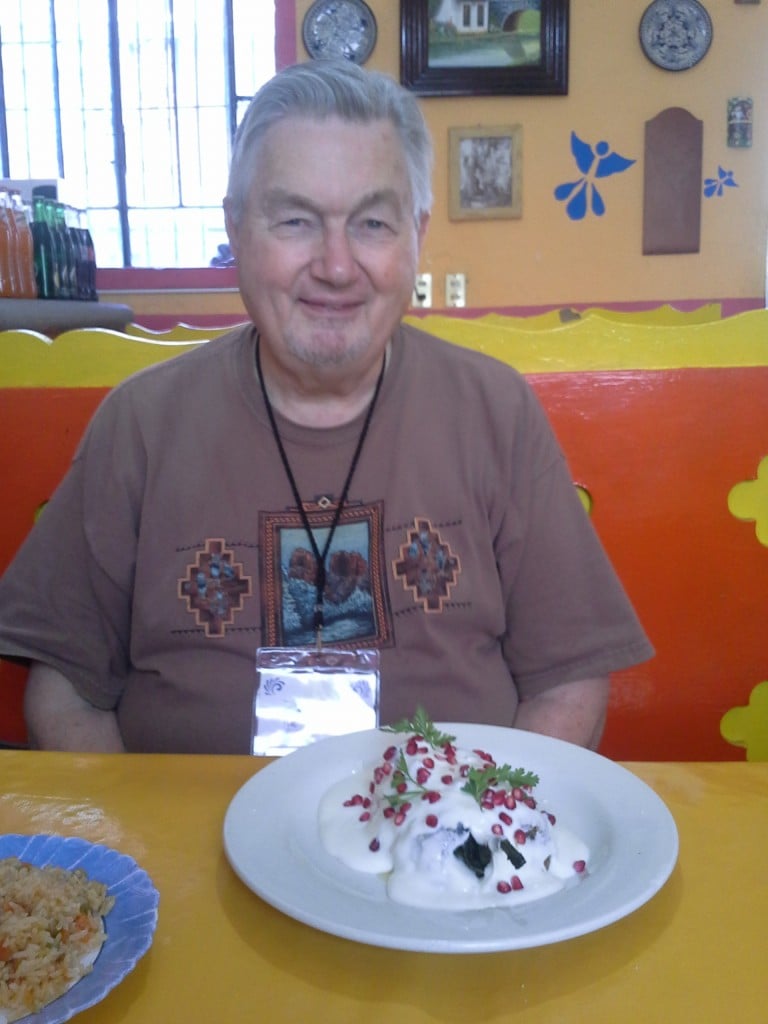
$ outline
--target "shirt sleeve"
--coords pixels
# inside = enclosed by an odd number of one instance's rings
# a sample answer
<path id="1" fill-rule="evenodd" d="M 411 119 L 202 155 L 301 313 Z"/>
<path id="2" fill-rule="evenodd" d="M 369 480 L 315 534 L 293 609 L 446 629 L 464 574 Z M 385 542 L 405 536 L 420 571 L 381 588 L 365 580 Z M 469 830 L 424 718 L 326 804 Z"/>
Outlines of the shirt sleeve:
<path id="1" fill-rule="evenodd" d="M 530 391 L 513 463 L 518 467 L 511 483 L 512 500 L 497 545 L 500 573 L 506 597 L 506 632 L 502 646 L 520 695 L 527 697 L 560 683 L 604 675 L 650 658 L 654 653 L 621 582 L 616 573 L 577 494 L 569 467 L 536 396 Z"/>

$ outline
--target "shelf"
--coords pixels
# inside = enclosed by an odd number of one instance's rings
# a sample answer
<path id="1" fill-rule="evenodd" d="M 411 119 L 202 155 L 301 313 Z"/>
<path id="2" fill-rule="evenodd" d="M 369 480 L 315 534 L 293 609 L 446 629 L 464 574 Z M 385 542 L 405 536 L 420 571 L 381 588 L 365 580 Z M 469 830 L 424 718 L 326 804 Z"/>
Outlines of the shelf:
<path id="1" fill-rule="evenodd" d="M 33 330 L 52 337 L 68 330 L 89 327 L 99 327 L 122 331 L 133 318 L 132 307 L 120 304 L 71 300 L 48 300 L 0 298 L 0 330 L 17 329 Z"/>

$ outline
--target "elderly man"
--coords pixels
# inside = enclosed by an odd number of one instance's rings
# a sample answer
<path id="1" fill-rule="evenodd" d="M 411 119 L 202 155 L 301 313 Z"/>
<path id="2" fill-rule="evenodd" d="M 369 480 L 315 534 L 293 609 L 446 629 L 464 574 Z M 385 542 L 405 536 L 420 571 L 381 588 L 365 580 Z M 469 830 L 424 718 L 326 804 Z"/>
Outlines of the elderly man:
<path id="1" fill-rule="evenodd" d="M 595 747 L 602 732 L 610 672 L 649 657 L 653 653 L 578 501 L 562 453 L 531 390 L 513 369 L 403 326 L 431 206 L 431 144 L 416 99 L 386 76 L 327 60 L 281 71 L 253 100 L 237 134 L 224 207 L 229 238 L 251 324 L 123 383 L 106 398 L 82 440 L 69 472 L 0 585 L 0 652 L 32 661 L 26 707 L 31 740 L 38 747 L 111 750 L 248 752 L 257 647 L 312 645 L 319 624 L 328 643 L 381 651 L 381 722 L 409 715 L 421 704 L 433 718 L 512 725 Z"/>

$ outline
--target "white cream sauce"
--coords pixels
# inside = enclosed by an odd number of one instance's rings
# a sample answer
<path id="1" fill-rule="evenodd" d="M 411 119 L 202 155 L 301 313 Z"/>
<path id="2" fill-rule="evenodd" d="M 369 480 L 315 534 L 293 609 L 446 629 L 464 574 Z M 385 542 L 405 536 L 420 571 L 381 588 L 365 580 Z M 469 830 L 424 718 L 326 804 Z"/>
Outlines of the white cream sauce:
<path id="1" fill-rule="evenodd" d="M 412 781 L 426 758 L 434 763 L 425 789 L 441 794 L 434 802 L 422 796 L 421 787 L 410 781 L 408 789 L 417 791 L 402 819 L 389 811 L 386 796 L 393 793 L 390 774 L 381 778 L 382 756 L 365 771 L 337 783 L 324 795 L 319 808 L 319 830 L 325 849 L 355 871 L 387 876 L 388 896 L 396 902 L 426 909 L 460 910 L 512 906 L 550 895 L 582 876 L 590 854 L 584 842 L 552 820 L 537 798 L 535 808 L 518 799 L 513 808 L 503 805 L 483 808 L 474 797 L 462 791 L 461 765 L 483 767 L 484 762 L 476 753 L 459 750 L 456 765 L 447 764 L 439 748 L 429 748 L 429 752 L 405 757 Z M 470 833 L 478 845 L 490 847 L 491 858 L 480 877 L 453 852 L 469 838 Z M 509 844 L 525 857 L 525 864 L 515 868 L 501 844 Z M 401 737 L 393 737 L 401 753 Z"/>

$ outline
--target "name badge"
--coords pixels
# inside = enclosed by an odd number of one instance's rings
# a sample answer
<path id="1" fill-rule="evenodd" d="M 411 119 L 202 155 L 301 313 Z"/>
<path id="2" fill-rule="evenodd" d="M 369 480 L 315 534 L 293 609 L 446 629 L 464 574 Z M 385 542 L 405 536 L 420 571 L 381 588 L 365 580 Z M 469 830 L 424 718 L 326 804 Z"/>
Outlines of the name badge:
<path id="1" fill-rule="evenodd" d="M 332 648 L 284 648 L 266 647 L 257 649 L 256 660 L 257 685 L 254 698 L 252 728 L 252 754 L 259 756 L 280 756 L 323 738 L 377 728 L 379 721 L 380 654 L 376 649 L 344 650 Z"/>

